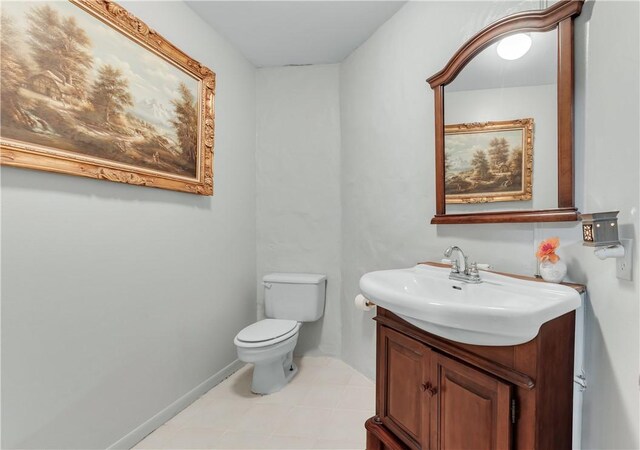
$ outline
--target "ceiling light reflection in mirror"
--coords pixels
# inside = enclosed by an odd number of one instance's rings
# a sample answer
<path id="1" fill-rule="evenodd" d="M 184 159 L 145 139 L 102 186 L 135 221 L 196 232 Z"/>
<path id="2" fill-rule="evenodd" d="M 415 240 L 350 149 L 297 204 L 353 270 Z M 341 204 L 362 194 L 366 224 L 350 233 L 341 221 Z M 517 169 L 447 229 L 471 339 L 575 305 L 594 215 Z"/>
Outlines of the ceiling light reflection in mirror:
<path id="1" fill-rule="evenodd" d="M 531 47 L 532 43 L 531 37 L 528 34 L 520 33 L 506 37 L 499 42 L 496 49 L 499 56 L 506 60 L 515 60 L 521 58 L 528 52 Z"/>

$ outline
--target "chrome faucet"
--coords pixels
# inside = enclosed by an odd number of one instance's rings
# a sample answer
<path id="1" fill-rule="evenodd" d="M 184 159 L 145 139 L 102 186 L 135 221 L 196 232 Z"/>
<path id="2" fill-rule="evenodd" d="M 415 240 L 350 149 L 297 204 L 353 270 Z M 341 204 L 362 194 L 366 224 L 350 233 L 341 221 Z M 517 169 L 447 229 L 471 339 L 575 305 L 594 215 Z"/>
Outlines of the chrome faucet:
<path id="1" fill-rule="evenodd" d="M 457 246 L 450 246 L 445 250 L 444 255 L 445 257 L 450 258 L 455 251 L 456 253 L 457 259 L 451 259 L 452 265 L 452 272 L 460 272 L 465 273 L 467 266 L 467 262 L 468 258 L 464 254 L 461 248 Z"/>
<path id="2" fill-rule="evenodd" d="M 453 280 L 462 281 L 469 283 L 481 283 L 482 281 L 480 278 L 476 262 L 468 264 L 468 258 L 465 256 L 463 251 L 457 246 L 450 246 L 445 250 L 444 255 L 445 257 L 450 258 L 455 251 L 455 258 L 451 258 L 451 271 L 449 278 Z"/>

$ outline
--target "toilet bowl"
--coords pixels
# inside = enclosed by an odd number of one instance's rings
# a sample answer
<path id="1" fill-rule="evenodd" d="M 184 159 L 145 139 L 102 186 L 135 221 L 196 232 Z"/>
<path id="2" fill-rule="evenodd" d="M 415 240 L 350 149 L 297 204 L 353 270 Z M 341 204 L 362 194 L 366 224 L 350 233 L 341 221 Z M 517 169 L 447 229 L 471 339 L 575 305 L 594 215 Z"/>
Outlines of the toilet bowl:
<path id="1" fill-rule="evenodd" d="M 291 380 L 298 370 L 293 361 L 293 352 L 298 340 L 299 330 L 303 322 L 317 321 L 323 315 L 326 289 L 326 274 L 289 273 L 276 273 L 267 275 L 262 279 L 265 292 L 265 315 L 269 317 L 246 327 L 238 333 L 234 340 L 237 350 L 238 360 L 255 364 L 251 389 L 255 394 L 269 394 L 279 391 Z"/>
<path id="2" fill-rule="evenodd" d="M 297 343 L 301 323 L 293 320 L 271 319 L 264 319 L 245 328 L 235 337 L 234 342 L 237 348 L 238 358 L 242 361 L 255 364 L 251 389 L 253 393 L 268 394 L 276 392 L 283 388 L 297 372 L 297 368 L 293 361 L 293 351 Z"/>

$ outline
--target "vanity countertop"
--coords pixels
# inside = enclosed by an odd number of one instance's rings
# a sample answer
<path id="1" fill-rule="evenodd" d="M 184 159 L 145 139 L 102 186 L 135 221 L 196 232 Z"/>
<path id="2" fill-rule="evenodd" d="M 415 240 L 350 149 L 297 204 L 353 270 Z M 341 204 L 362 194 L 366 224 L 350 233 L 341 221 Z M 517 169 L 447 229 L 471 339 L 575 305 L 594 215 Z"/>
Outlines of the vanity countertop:
<path id="1" fill-rule="evenodd" d="M 539 282 L 545 282 L 543 279 L 539 278 L 507 273 L 488 270 L 490 272 L 519 279 L 532 281 Z M 586 286 L 581 284 L 564 282 L 562 284 L 569 287 L 573 288 L 581 294 L 586 292 Z M 448 265 L 443 263 L 433 262 L 420 262 L 420 264 L 428 265 L 438 267 L 451 267 Z"/>

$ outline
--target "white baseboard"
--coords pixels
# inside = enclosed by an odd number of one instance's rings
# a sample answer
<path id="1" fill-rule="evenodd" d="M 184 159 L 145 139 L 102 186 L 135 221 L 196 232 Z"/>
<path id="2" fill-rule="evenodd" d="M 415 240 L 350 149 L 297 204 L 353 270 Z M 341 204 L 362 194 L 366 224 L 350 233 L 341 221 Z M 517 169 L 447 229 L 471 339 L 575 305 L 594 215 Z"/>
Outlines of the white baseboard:
<path id="1" fill-rule="evenodd" d="M 177 414 L 196 400 L 205 393 L 245 365 L 246 363 L 236 360 L 175 401 L 107 448 L 108 450 L 113 449 L 129 449 L 133 447 L 145 437 Z"/>

